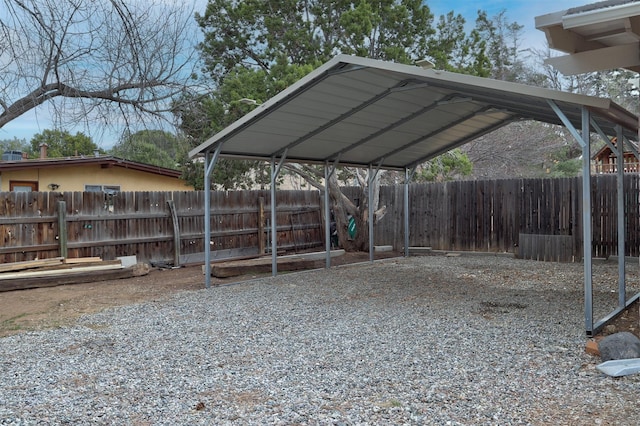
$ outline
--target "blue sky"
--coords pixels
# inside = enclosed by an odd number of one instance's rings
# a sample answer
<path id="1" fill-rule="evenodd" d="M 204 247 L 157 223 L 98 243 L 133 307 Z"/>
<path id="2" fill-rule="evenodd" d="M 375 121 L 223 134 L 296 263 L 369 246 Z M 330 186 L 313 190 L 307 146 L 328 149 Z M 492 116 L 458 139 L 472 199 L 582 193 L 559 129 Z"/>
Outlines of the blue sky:
<path id="1" fill-rule="evenodd" d="M 426 0 L 427 3 L 435 17 L 446 14 L 452 10 L 456 13 L 462 15 L 473 28 L 478 9 L 485 10 L 490 18 L 505 10 L 508 22 L 516 22 L 523 26 L 523 48 L 536 48 L 541 49 L 545 47 L 545 38 L 543 32 L 535 29 L 535 17 L 541 15 L 560 11 L 579 6 L 596 2 L 596 0 L 530 0 L 526 1 L 520 0 L 486 0 L 479 2 L 464 0 Z"/>
<path id="2" fill-rule="evenodd" d="M 427 0 L 427 4 L 436 17 L 447 13 L 452 10 L 464 17 L 472 28 L 479 9 L 485 10 L 490 18 L 505 9 L 508 22 L 514 21 L 524 26 L 522 48 L 544 48 L 545 42 L 544 34 L 540 31 L 535 29 L 534 17 L 594 2 L 594 0 L 530 0 L 526 1 L 516 0 L 485 0 L 481 2 L 474 2 L 467 0 Z M 47 106 L 42 106 L 35 110 L 27 113 L 0 129 L 0 139 L 11 139 L 15 137 L 29 141 L 35 133 L 39 133 L 46 129 L 54 128 L 49 115 Z M 109 133 L 98 132 L 94 134 L 81 128 L 68 130 L 72 133 L 80 131 L 90 135 L 98 146 L 108 150 L 117 141 L 118 135 Z M 196 0 L 196 4 L 201 3 L 206 4 L 205 0 Z"/>

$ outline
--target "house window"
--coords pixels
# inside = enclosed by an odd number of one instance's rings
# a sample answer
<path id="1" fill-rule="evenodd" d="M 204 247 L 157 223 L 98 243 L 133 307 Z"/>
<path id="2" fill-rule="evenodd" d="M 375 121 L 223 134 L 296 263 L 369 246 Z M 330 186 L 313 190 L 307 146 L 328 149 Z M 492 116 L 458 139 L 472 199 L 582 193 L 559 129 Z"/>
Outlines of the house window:
<path id="1" fill-rule="evenodd" d="M 85 192 L 104 192 L 104 208 L 110 212 L 114 212 L 114 202 L 113 198 L 120 190 L 120 185 L 85 185 Z"/>
<path id="2" fill-rule="evenodd" d="M 30 181 L 10 181 L 10 191 L 19 192 L 27 192 L 38 191 L 38 182 Z"/>
<path id="3" fill-rule="evenodd" d="M 88 192 L 104 192 L 107 194 L 113 194 L 117 192 L 120 192 L 120 186 L 118 185 L 85 185 L 85 191 Z"/>

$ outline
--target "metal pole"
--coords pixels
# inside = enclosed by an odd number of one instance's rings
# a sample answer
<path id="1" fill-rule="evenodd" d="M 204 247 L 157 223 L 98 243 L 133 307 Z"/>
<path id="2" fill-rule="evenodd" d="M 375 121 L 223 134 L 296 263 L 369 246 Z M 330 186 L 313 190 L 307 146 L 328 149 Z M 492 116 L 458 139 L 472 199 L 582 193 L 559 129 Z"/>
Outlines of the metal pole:
<path id="1" fill-rule="evenodd" d="M 272 230 L 271 234 L 272 244 L 272 276 L 277 276 L 277 234 L 276 211 L 276 185 L 277 177 L 286 158 L 288 150 L 288 148 L 284 150 L 284 151 L 276 167 L 275 156 L 271 158 L 271 224 Z"/>
<path id="2" fill-rule="evenodd" d="M 270 181 L 271 189 L 271 236 L 272 262 L 272 276 L 277 276 L 277 243 L 276 208 L 276 176 L 275 157 L 272 157 L 270 165 L 271 177 L 271 183 Z"/>
<path id="3" fill-rule="evenodd" d="M 204 247 L 205 269 L 205 288 L 210 288 L 211 284 L 211 262 L 210 264 L 211 252 L 210 244 L 211 240 L 211 231 L 210 190 L 210 180 L 207 174 L 210 158 L 210 151 L 205 151 L 204 172 L 204 202 L 205 206 L 204 217 L 204 236 L 203 243 Z"/>
<path id="4" fill-rule="evenodd" d="M 582 147 L 582 186 L 583 198 L 582 202 L 583 224 L 583 253 L 584 275 L 584 288 L 585 326 L 587 335 L 593 334 L 593 297 L 592 274 L 592 235 L 591 212 L 591 190 L 590 167 L 590 117 L 587 108 L 582 106 L 582 123 L 581 138 L 583 142 Z"/>
<path id="5" fill-rule="evenodd" d="M 329 208 L 330 210 L 329 195 L 329 186 L 328 182 L 329 178 L 329 166 L 327 161 L 324 166 L 324 176 L 325 180 L 324 195 L 324 199 L 325 233 L 326 260 L 326 268 L 331 268 L 331 242 L 330 215 Z"/>
<path id="6" fill-rule="evenodd" d="M 416 168 L 414 167 L 410 172 L 408 168 L 405 168 L 404 196 L 404 256 L 407 257 L 409 256 L 409 239 L 410 235 L 409 212 L 409 184 L 415 172 Z"/>
<path id="7" fill-rule="evenodd" d="M 369 230 L 369 258 L 372 263 L 374 259 L 374 238 L 373 231 L 374 233 L 373 220 L 373 210 L 372 206 L 373 202 L 372 198 L 373 196 L 373 187 L 372 189 L 374 179 L 373 174 L 373 169 L 371 163 L 369 166 L 368 193 L 368 214 L 369 222 L 368 226 Z"/>
<path id="8" fill-rule="evenodd" d="M 624 148 L 623 131 L 621 126 L 616 126 L 617 148 L 617 202 L 618 242 L 618 274 L 619 290 L 618 307 L 623 308 L 626 306 L 625 258 L 625 240 L 626 236 L 624 204 Z"/>
<path id="9" fill-rule="evenodd" d="M 212 158 L 210 151 L 205 151 L 204 172 L 204 201 L 205 205 L 204 220 L 204 238 L 205 272 L 205 287 L 210 289 L 211 283 L 211 200 L 210 190 L 211 192 L 210 177 L 213 169 L 219 157 L 223 144 L 221 143 L 216 147 Z"/>

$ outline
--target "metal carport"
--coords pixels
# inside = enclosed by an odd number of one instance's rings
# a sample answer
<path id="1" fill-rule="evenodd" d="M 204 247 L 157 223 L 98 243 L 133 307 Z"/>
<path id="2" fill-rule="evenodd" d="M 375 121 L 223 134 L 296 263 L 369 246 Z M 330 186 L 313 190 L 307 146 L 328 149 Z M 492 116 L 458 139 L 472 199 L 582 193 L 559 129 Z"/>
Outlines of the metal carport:
<path id="1" fill-rule="evenodd" d="M 533 120 L 565 126 L 583 148 L 583 192 L 584 241 L 591 241 L 590 198 L 590 136 L 591 130 L 608 140 L 611 136 L 636 140 L 638 118 L 610 100 L 459 74 L 344 55 L 340 54 L 191 151 L 190 157 L 204 155 L 205 179 L 205 241 L 210 241 L 210 217 L 211 211 L 209 177 L 219 157 L 268 160 L 271 164 L 271 226 L 275 228 L 275 180 L 284 162 L 324 164 L 326 177 L 339 165 L 370 168 L 370 176 L 381 169 L 404 171 L 405 256 L 408 252 L 408 186 L 416 166 L 445 152 L 517 120 Z M 587 335 L 594 332 L 592 301 L 591 244 L 584 244 L 585 320 Z M 205 242 L 205 281 L 208 288 L 211 280 L 210 248 Z M 273 274 L 277 273 L 275 229 L 271 232 Z M 325 216 L 327 263 L 330 267 L 329 219 Z M 373 228 L 372 211 L 369 211 L 369 229 Z M 328 199 L 325 195 L 325 215 L 329 214 Z M 369 244 L 371 257 L 373 253 L 372 237 Z"/>

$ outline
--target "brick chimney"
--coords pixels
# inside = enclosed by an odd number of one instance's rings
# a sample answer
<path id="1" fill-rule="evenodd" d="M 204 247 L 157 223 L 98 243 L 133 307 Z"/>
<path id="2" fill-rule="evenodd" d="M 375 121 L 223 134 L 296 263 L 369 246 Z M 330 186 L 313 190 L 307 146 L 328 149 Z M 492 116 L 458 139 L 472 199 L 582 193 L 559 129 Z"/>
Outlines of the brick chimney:
<path id="1" fill-rule="evenodd" d="M 45 143 L 43 143 L 39 145 L 40 149 L 40 159 L 46 159 L 47 157 L 47 148 L 49 146 Z"/>

